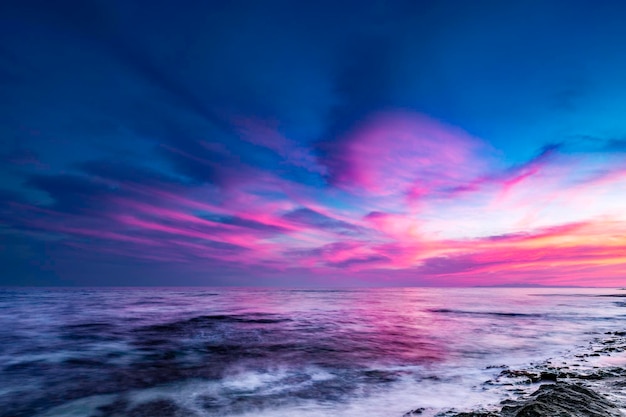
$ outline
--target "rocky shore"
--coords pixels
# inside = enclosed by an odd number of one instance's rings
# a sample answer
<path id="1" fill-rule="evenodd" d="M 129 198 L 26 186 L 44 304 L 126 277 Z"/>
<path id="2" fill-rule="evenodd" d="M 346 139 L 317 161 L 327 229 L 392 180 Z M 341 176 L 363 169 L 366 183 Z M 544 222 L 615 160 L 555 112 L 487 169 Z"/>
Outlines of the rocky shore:
<path id="1" fill-rule="evenodd" d="M 486 381 L 480 389 L 487 390 L 493 387 L 505 388 L 509 395 L 500 404 L 483 409 L 466 411 L 454 409 L 438 413 L 436 417 L 626 417 L 626 349 L 626 332 L 611 332 L 597 338 L 581 350 L 567 357 L 548 360 L 542 363 L 532 364 L 528 369 L 510 369 L 504 365 L 495 367 L 503 369 L 496 378 Z M 419 408 L 407 412 L 404 417 L 415 417 L 431 415 L 427 409 Z"/>
<path id="2" fill-rule="evenodd" d="M 606 399 L 596 392 L 581 385 L 567 383 L 543 384 L 527 398 L 516 402 L 512 400 L 503 406 L 500 412 L 467 412 L 455 413 L 450 417 L 623 417 L 624 415 L 617 406 Z"/>

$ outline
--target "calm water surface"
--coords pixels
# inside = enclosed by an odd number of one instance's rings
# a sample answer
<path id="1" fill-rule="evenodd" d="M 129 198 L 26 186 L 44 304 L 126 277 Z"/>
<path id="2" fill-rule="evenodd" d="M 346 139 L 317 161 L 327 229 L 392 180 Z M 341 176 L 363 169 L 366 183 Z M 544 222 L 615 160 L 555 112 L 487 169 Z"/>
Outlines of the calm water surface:
<path id="1" fill-rule="evenodd" d="M 5 417 L 235 416 L 339 416 L 398 417 L 416 407 L 438 408 L 467 407 L 500 401 L 498 389 L 488 390 L 481 384 L 501 371 L 500 365 L 521 366 L 567 353 L 608 331 L 624 331 L 625 298 L 601 296 L 626 292 L 607 289 L 422 289 L 305 290 L 186 288 L 122 288 L 114 289 L 0 289 L 0 416 Z"/>

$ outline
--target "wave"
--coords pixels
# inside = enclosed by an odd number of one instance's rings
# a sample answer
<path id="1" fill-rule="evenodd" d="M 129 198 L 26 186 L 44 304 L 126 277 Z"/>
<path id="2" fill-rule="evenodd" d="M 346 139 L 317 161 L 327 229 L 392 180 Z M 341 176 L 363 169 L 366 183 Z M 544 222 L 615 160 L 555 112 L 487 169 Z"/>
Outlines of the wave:
<path id="1" fill-rule="evenodd" d="M 547 317 L 543 314 L 531 313 L 523 313 L 501 312 L 477 311 L 460 310 L 452 309 L 429 309 L 425 311 L 435 313 L 454 314 L 467 315 L 488 316 L 511 317 L 528 317 L 532 318 Z"/>

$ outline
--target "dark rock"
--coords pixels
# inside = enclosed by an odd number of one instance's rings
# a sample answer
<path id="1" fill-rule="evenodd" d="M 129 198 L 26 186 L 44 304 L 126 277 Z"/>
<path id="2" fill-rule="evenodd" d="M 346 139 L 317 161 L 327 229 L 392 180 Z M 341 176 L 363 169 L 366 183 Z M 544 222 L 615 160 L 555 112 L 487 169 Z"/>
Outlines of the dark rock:
<path id="1" fill-rule="evenodd" d="M 424 408 L 419 408 L 412 410 L 404 414 L 403 417 L 408 417 L 420 415 L 427 409 Z"/>
<path id="2" fill-rule="evenodd" d="M 542 372 L 538 373 L 524 370 L 505 370 L 500 373 L 500 377 L 519 378 L 529 378 L 525 381 L 528 383 L 534 383 L 542 381 L 557 381 L 557 374 L 553 372 Z"/>
<path id="3" fill-rule="evenodd" d="M 532 394 L 530 399 L 518 407 L 505 406 L 502 410 L 502 417 L 624 417 L 616 406 L 612 404 L 595 392 L 579 385 L 560 383 L 546 385 L 542 385 L 537 391 Z"/>
<path id="4" fill-rule="evenodd" d="M 550 372 L 541 372 L 540 377 L 540 381 L 552 381 L 556 382 L 557 380 L 557 374 Z"/>
<path id="5" fill-rule="evenodd" d="M 499 376 L 501 377 L 518 378 L 529 378 L 525 381 L 528 383 L 535 382 L 539 382 L 541 378 L 539 374 L 534 372 L 523 370 L 508 370 L 508 369 L 501 372 Z"/>
<path id="6" fill-rule="evenodd" d="M 526 399 L 519 400 L 505 400 L 500 404 L 503 405 L 500 414 L 487 411 L 478 411 L 457 413 L 453 411 L 437 415 L 452 417 L 625 417 L 619 408 L 594 391 L 579 385 L 565 383 L 544 384 Z M 404 417 L 411 417 L 416 414 L 407 413 Z"/>
<path id="7" fill-rule="evenodd" d="M 591 372 L 577 373 L 573 373 L 568 377 L 577 379 L 588 380 L 600 380 L 610 378 L 618 377 L 626 375 L 626 369 L 618 367 L 608 367 L 610 368 L 598 369 Z"/>

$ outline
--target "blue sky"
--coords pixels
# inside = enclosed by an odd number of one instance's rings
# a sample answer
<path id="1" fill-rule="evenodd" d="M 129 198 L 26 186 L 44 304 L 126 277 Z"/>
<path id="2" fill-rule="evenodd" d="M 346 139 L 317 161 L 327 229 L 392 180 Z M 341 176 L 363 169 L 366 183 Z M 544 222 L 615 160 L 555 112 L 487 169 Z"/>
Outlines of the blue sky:
<path id="1" fill-rule="evenodd" d="M 558 1 L 417 1 L 240 2 L 44 1 L 19 0 L 0 4 L 0 161 L 0 261 L 9 268 L 0 283 L 49 285 L 190 284 L 223 285 L 463 285 L 481 282 L 479 265 L 487 269 L 500 247 L 483 248 L 484 241 L 502 235 L 544 236 L 548 230 L 568 230 L 567 242 L 582 242 L 591 235 L 609 240 L 608 230 L 622 230 L 624 152 L 626 148 L 626 26 L 626 7 L 622 2 Z M 611 265 L 609 285 L 617 282 L 623 263 L 616 254 L 581 266 L 566 244 L 562 269 L 518 263 L 509 258 L 488 283 L 511 282 L 562 283 L 565 275 L 579 274 L 569 284 L 594 284 L 591 271 Z M 473 213 L 507 208 L 510 219 L 493 221 Z M 599 204 L 579 215 L 580 192 Z M 571 231 L 569 224 L 597 225 Z"/>

